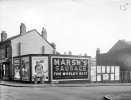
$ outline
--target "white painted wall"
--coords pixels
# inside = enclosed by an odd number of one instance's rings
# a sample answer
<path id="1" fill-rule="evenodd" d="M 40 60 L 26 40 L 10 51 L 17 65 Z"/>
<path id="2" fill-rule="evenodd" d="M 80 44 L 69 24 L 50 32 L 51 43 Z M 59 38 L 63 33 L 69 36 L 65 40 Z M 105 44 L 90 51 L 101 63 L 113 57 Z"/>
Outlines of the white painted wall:
<path id="1" fill-rule="evenodd" d="M 32 54 L 42 54 L 44 53 L 43 50 L 43 46 L 45 46 L 45 51 L 44 49 L 46 55 L 47 54 L 53 54 L 53 52 L 54 48 L 50 45 L 49 44 L 48 42 L 41 37 L 39 33 L 36 32 L 38 31 L 33 30 L 19 37 L 12 40 L 11 39 L 12 51 L 12 57 L 17 56 L 19 56 L 19 43 L 21 43 L 21 55 Z"/>

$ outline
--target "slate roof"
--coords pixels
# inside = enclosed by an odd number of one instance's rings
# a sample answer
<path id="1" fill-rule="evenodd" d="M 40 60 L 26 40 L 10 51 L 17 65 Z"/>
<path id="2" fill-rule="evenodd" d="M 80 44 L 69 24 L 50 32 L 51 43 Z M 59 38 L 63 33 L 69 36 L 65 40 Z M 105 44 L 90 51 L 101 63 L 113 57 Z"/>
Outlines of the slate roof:
<path id="1" fill-rule="evenodd" d="M 131 48 L 131 41 L 120 40 L 107 52 L 109 53 L 116 52 L 123 49 Z"/>
<path id="2" fill-rule="evenodd" d="M 131 46 L 131 41 L 126 41 L 124 40 L 123 42 Z"/>

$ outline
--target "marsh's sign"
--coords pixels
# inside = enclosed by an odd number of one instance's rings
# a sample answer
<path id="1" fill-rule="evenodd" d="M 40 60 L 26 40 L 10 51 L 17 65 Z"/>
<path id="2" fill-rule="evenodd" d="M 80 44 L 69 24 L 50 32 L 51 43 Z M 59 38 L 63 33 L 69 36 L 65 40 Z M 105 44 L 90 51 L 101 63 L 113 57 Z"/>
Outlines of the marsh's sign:
<path id="1" fill-rule="evenodd" d="M 59 56 L 53 56 L 55 57 L 51 57 L 52 65 L 52 78 L 53 80 L 60 79 L 87 79 L 89 78 L 88 74 L 89 58 L 83 57 L 75 57 Z"/>

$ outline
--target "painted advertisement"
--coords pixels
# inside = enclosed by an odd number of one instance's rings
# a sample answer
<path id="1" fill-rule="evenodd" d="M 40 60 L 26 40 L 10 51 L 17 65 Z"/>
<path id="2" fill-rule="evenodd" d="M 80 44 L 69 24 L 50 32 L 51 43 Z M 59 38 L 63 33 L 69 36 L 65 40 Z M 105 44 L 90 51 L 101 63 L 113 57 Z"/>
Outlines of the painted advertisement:
<path id="1" fill-rule="evenodd" d="M 51 57 L 52 73 L 52 79 L 55 80 L 59 80 L 57 79 L 61 80 L 64 79 L 64 80 L 68 79 L 66 80 L 71 79 L 89 79 L 88 70 L 88 66 L 89 66 L 88 64 L 89 58 L 83 57 L 84 58 L 80 57 L 68 57 L 58 56 L 60 57 L 56 56 L 58 57 Z"/>
<path id="2" fill-rule="evenodd" d="M 29 81 L 30 79 L 30 70 L 29 57 L 22 57 L 21 60 L 21 71 L 22 81 Z"/>
<path id="3" fill-rule="evenodd" d="M 48 81 L 49 80 L 48 75 L 48 57 L 46 56 L 34 56 L 36 57 L 32 57 L 32 81 L 34 81 L 34 78 L 37 77 L 44 77 L 45 81 Z"/>
<path id="4" fill-rule="evenodd" d="M 20 58 L 14 58 L 14 63 L 13 70 L 14 80 L 20 80 L 21 79 L 20 70 Z"/>

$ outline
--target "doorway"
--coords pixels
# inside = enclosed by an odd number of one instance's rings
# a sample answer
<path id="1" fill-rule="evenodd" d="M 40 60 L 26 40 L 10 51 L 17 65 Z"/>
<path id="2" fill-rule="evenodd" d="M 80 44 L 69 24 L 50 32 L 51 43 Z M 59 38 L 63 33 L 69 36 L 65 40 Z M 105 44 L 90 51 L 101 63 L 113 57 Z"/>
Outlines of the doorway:
<path id="1" fill-rule="evenodd" d="M 4 80 L 5 79 L 9 79 L 9 63 L 2 63 L 0 66 L 0 73 L 1 71 L 0 79 Z"/>

